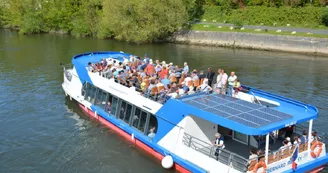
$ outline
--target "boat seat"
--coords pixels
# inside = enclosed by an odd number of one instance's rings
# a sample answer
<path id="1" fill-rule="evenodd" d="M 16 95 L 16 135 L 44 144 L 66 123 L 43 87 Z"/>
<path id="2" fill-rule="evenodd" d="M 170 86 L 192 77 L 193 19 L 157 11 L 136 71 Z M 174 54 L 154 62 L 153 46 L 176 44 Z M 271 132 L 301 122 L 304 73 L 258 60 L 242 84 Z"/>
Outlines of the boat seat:
<path id="1" fill-rule="evenodd" d="M 200 85 L 199 82 L 200 82 L 198 78 L 197 80 L 194 80 L 193 83 L 194 87 L 198 87 Z"/>
<path id="2" fill-rule="evenodd" d="M 205 78 L 202 78 L 200 81 L 200 85 L 204 83 L 203 82 Z"/>
<path id="3" fill-rule="evenodd" d="M 184 78 L 182 76 L 179 80 L 179 85 L 181 85 L 181 84 L 184 80 Z"/>
<path id="4" fill-rule="evenodd" d="M 163 90 L 164 90 L 164 85 L 161 85 L 157 87 L 158 91 L 159 92 Z"/>
<path id="5" fill-rule="evenodd" d="M 176 83 L 177 81 L 177 80 L 176 76 L 172 76 L 171 81 L 170 79 L 171 83 Z"/>
<path id="6" fill-rule="evenodd" d="M 276 161 L 277 159 L 276 155 L 272 153 L 273 154 L 268 155 L 268 164 L 270 164 Z"/>
<path id="7" fill-rule="evenodd" d="M 258 162 L 257 160 L 252 160 L 249 165 L 248 168 L 249 171 L 252 171 L 253 170 L 255 166 Z"/>
<path id="8" fill-rule="evenodd" d="M 193 86 L 193 81 L 191 80 L 189 81 L 188 81 L 187 85 L 188 87 Z"/>
<path id="9" fill-rule="evenodd" d="M 158 92 L 158 88 L 157 87 L 153 87 L 151 90 L 150 96 L 151 95 L 156 95 Z"/>
<path id="10" fill-rule="evenodd" d="M 289 157 L 289 151 L 290 153 L 289 148 L 286 148 L 284 151 L 280 152 L 280 159 L 283 159 Z"/>

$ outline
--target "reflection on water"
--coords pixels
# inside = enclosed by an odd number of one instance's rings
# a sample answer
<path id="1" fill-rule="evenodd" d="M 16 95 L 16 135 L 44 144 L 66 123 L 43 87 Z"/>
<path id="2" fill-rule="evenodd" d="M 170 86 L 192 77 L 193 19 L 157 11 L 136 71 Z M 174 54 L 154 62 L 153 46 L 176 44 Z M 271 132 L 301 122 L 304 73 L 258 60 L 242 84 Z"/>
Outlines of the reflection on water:
<path id="1" fill-rule="evenodd" d="M 138 151 L 135 147 L 116 135 L 110 130 L 84 116 L 78 106 L 73 102 L 66 98 L 61 88 L 63 75 L 59 66 L 60 62 L 69 63 L 73 55 L 84 52 L 109 50 L 118 51 L 123 51 L 141 56 L 147 54 L 154 59 L 164 60 L 168 63 L 172 62 L 181 66 L 187 61 L 191 69 L 205 69 L 210 66 L 214 69 L 223 68 L 228 72 L 235 71 L 242 83 L 289 97 L 317 106 L 320 112 L 319 119 L 315 121 L 315 126 L 323 131 L 328 131 L 326 124 L 328 120 L 328 109 L 325 103 L 328 99 L 326 74 L 328 73 L 328 58 L 324 57 L 273 52 L 241 50 L 178 44 L 158 44 L 136 45 L 110 40 L 100 40 L 92 38 L 74 38 L 63 35 L 41 35 L 25 36 L 6 30 L 0 30 L 0 151 L 0 172 L 125 172 L 138 172 L 149 173 L 166 172 L 161 168 L 160 163 Z"/>

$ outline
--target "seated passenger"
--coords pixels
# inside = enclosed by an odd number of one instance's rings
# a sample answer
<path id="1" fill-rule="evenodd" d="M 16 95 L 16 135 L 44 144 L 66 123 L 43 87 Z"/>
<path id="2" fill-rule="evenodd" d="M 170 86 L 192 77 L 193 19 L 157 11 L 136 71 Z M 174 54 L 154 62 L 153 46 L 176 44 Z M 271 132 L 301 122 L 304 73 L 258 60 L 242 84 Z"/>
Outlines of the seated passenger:
<path id="1" fill-rule="evenodd" d="M 288 142 L 287 141 L 287 146 L 292 146 L 291 139 L 290 137 L 286 137 L 286 139 Z"/>
<path id="2" fill-rule="evenodd" d="M 157 128 L 153 127 L 151 128 L 150 128 L 148 136 L 150 138 L 152 138 L 156 135 L 155 130 Z"/>
<path id="3" fill-rule="evenodd" d="M 253 161 L 258 159 L 257 151 L 256 148 L 252 148 L 250 151 L 250 154 L 248 164 L 249 164 Z"/>
<path id="4" fill-rule="evenodd" d="M 294 142 L 293 143 L 294 145 L 302 143 L 301 142 L 301 141 L 298 135 L 295 135 L 294 138 Z"/>
<path id="5" fill-rule="evenodd" d="M 167 85 L 171 84 L 171 82 L 167 77 L 167 75 L 165 75 L 163 79 L 161 81 L 166 88 L 167 88 Z"/>
<path id="6" fill-rule="evenodd" d="M 239 79 L 237 78 L 235 82 L 234 81 L 234 86 L 233 87 L 235 92 L 241 91 L 242 89 Z"/>
<path id="7" fill-rule="evenodd" d="M 87 67 L 88 71 L 93 72 L 95 71 L 94 66 L 91 62 L 88 62 L 88 66 Z"/>
<path id="8" fill-rule="evenodd" d="M 317 141 L 318 139 L 317 132 L 315 131 L 313 131 L 310 139 L 309 142 L 312 143 L 313 141 Z"/>
<path id="9" fill-rule="evenodd" d="M 283 147 L 282 145 L 279 149 L 281 153 L 285 151 L 283 150 L 286 150 L 288 147 L 288 142 L 289 141 L 285 140 L 281 143 L 283 143 Z"/>
<path id="10" fill-rule="evenodd" d="M 109 100 L 105 108 L 105 111 L 110 114 L 111 112 L 111 102 Z"/>
<path id="11" fill-rule="evenodd" d="M 197 87 L 197 91 L 203 92 L 207 92 L 212 91 L 212 88 L 208 85 L 208 81 L 206 78 L 203 83 L 202 85 L 201 83 L 201 85 Z"/>

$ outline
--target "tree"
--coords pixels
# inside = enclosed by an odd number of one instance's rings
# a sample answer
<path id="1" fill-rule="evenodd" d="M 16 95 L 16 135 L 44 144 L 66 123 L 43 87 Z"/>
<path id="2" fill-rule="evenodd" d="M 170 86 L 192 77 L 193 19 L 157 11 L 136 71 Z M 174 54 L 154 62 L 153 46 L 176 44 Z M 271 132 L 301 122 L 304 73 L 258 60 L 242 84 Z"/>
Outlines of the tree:
<path id="1" fill-rule="evenodd" d="M 139 43 L 146 42 L 151 42 L 157 39 L 160 39 L 177 30 L 188 18 L 187 11 L 183 0 L 104 0 L 103 7 L 103 13 L 99 35 L 101 37 L 109 37 L 112 33 L 116 39 Z"/>

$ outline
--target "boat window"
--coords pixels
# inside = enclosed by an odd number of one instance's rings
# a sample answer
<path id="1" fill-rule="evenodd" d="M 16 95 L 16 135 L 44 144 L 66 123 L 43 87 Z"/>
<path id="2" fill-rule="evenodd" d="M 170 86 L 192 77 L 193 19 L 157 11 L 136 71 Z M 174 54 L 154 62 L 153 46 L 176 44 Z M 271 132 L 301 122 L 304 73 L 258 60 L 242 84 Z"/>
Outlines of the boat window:
<path id="1" fill-rule="evenodd" d="M 116 112 L 117 108 L 118 100 L 115 96 L 114 98 L 113 96 L 112 102 L 111 106 L 112 104 L 111 110 L 111 114 L 115 116 L 116 116 Z"/>
<path id="2" fill-rule="evenodd" d="M 96 96 L 95 103 L 95 105 L 100 107 L 103 108 L 104 108 L 105 103 L 106 105 L 105 99 L 106 101 L 106 91 L 105 93 L 102 89 L 98 89 Z"/>
<path id="3" fill-rule="evenodd" d="M 93 103 L 97 88 L 95 87 L 91 84 L 88 83 L 84 86 L 86 86 L 85 92 L 86 90 L 85 98 L 86 100 Z"/>
<path id="4" fill-rule="evenodd" d="M 143 132 L 144 132 L 147 118 L 147 113 L 143 111 L 141 112 L 141 116 L 139 124 L 139 128 L 138 129 Z"/>
<path id="5" fill-rule="evenodd" d="M 123 101 L 121 102 L 121 106 L 119 114 L 119 119 L 123 120 L 126 113 L 126 103 L 127 102 Z"/>
<path id="6" fill-rule="evenodd" d="M 106 100 L 107 100 L 104 110 L 105 108 L 105 111 L 109 114 L 111 114 L 112 108 L 112 100 L 113 98 L 111 94 L 107 93 Z"/>
<path id="7" fill-rule="evenodd" d="M 133 127 L 138 128 L 139 118 L 141 113 L 141 109 L 137 108 L 136 107 L 132 121 L 132 125 Z"/>
<path id="8" fill-rule="evenodd" d="M 156 135 L 158 126 L 158 122 L 156 116 L 152 115 L 150 115 L 149 123 L 147 133 L 148 137 L 152 138 Z"/>
<path id="9" fill-rule="evenodd" d="M 142 132 L 144 132 L 147 118 L 147 112 L 145 112 L 138 108 L 136 108 L 132 121 L 132 126 L 136 128 Z"/>
<path id="10" fill-rule="evenodd" d="M 128 104 L 127 105 L 126 110 L 126 114 L 123 120 L 127 123 L 129 124 L 130 119 L 132 110 L 132 105 Z"/>

